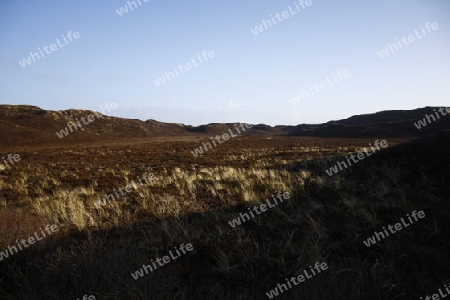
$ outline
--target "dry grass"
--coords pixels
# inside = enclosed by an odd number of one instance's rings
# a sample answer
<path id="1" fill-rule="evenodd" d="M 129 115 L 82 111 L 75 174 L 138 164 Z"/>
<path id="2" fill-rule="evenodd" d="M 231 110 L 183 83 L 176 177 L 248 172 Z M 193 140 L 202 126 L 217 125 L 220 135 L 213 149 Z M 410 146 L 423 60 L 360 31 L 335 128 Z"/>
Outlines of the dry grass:
<path id="1" fill-rule="evenodd" d="M 333 166 L 338 158 L 328 155 L 345 155 L 364 146 L 367 141 L 342 141 L 333 148 L 329 140 L 321 141 L 281 139 L 255 141 L 251 147 L 235 148 L 230 144 L 197 160 L 188 154 L 195 144 L 181 142 L 139 147 L 130 150 L 122 146 L 80 150 L 52 150 L 48 152 L 24 155 L 22 167 L 1 173 L 0 218 L 2 235 L 9 241 L 27 235 L 43 222 L 56 223 L 62 228 L 57 241 L 49 245 L 9 259 L 8 265 L 0 264 L 0 282 L 5 282 L 3 293 L 29 299 L 39 289 L 41 299 L 75 298 L 85 294 L 93 294 L 99 299 L 181 299 L 260 299 L 279 282 L 318 261 L 325 261 L 331 266 L 328 271 L 277 298 L 280 299 L 407 299 L 431 288 L 446 271 L 448 243 L 442 240 L 448 229 L 446 217 L 450 212 L 445 200 L 448 195 L 441 178 L 445 171 L 428 161 L 430 155 L 448 163 L 448 154 L 445 147 L 426 148 L 425 153 L 376 155 L 330 178 L 324 172 L 325 168 Z M 411 210 L 426 210 L 427 217 L 423 222 L 370 248 L 365 247 L 362 241 L 387 224 L 393 224 Z M 194 252 L 137 281 L 133 280 L 130 274 L 155 257 L 161 257 L 180 243 L 193 243 Z M 254 205 L 279 191 L 288 191 L 292 198 L 236 228 L 231 228 L 228 222 Z M 154 173 L 157 180 L 97 209 L 93 204 L 100 198 L 145 173 Z"/>
<path id="2" fill-rule="evenodd" d="M 10 245 L 16 244 L 16 241 L 29 236 L 39 228 L 48 224 L 50 224 L 49 220 L 43 217 L 37 216 L 20 210 L 12 211 L 5 209 L 1 209 L 0 212 L 0 251 Z"/>

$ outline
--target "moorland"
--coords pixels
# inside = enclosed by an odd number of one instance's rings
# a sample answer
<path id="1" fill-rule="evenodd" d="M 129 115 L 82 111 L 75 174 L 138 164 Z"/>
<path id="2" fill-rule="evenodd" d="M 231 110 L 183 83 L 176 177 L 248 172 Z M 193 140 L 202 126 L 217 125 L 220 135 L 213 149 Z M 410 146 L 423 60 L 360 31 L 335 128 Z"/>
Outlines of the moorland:
<path id="1" fill-rule="evenodd" d="M 199 126 L 116 118 L 105 116 L 61 139 L 55 134 L 75 118 L 93 112 L 79 110 L 49 111 L 31 106 L 0 106 L 0 156 L 19 154 L 21 159 L 8 167 L 0 168 L 0 253 L 49 225 L 56 225 L 59 231 L 0 261 L 0 299 L 77 299 L 89 294 L 101 299 L 268 299 L 267 292 L 322 261 L 329 267 L 301 284 L 279 294 L 276 299 L 419 299 L 450 282 L 450 224 L 449 185 L 450 147 L 449 118 L 444 118 L 419 130 L 413 124 L 434 110 L 427 108 L 410 111 L 388 111 L 320 124 L 274 127 L 261 124 L 199 156 L 193 156 L 192 151 L 213 136 L 227 132 L 234 124 L 211 124 Z M 424 211 L 427 217 L 369 247 L 364 242 L 383 227 L 394 224 L 413 211 Z M 325 171 L 347 156 L 363 151 L 377 140 L 386 140 L 390 146 L 330 177 Z M 131 275 L 138 269 L 182 245 L 193 244 L 193 250 L 137 280 Z M 229 222 L 280 192 L 291 195 L 281 203 L 233 228 Z M 105 205 L 95 206 L 99 199 L 142 178 L 145 174 L 154 174 L 154 179 L 120 194 Z"/>

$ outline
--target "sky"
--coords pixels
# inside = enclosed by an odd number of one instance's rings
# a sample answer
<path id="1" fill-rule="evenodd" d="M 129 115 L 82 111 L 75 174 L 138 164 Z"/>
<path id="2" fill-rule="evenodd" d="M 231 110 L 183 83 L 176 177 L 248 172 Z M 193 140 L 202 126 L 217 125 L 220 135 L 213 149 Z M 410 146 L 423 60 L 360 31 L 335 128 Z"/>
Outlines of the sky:
<path id="1" fill-rule="evenodd" d="M 31 104 L 49 110 L 60 110 L 74 108 L 101 111 L 109 103 L 116 102 L 117 108 L 105 113 L 112 116 L 196 125 L 211 123 L 238 122 L 275 125 L 293 125 L 307 123 L 320 123 L 383 110 L 412 109 L 428 106 L 450 106 L 450 0 L 398 0 L 394 1 L 328 0 L 295 0 L 161 1 L 157 0 L 61 1 L 23 1 L 1 0 L 0 8 L 0 104 Z M 383 48 L 388 55 L 381 53 Z"/>

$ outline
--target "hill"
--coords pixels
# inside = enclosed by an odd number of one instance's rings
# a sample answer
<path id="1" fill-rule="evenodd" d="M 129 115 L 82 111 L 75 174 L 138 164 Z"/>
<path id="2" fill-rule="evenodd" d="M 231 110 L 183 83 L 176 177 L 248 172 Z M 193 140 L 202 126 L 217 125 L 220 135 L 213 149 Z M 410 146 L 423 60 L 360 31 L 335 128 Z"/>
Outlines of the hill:
<path id="1" fill-rule="evenodd" d="M 195 126 L 173 123 L 160 122 L 152 119 L 145 121 L 107 116 L 94 111 L 74 109 L 57 111 L 45 110 L 35 106 L 21 105 L 0 105 L 0 139 L 4 146 L 24 146 L 28 145 L 69 144 L 90 142 L 103 143 L 147 139 L 157 137 L 167 137 L 206 138 L 222 134 L 234 129 L 235 123 L 213 123 L 205 125 Z M 433 114 L 437 108 L 427 107 L 414 110 L 386 111 L 370 114 L 353 116 L 347 119 L 328 122 L 324 124 L 303 124 L 295 126 L 279 125 L 274 127 L 263 124 L 258 124 L 241 134 L 252 136 L 284 136 L 343 137 L 404 137 L 409 138 L 435 135 L 450 128 L 450 118 L 444 117 L 435 121 L 430 117 L 431 122 L 419 130 L 415 125 L 419 120 L 426 122 L 425 116 Z"/>

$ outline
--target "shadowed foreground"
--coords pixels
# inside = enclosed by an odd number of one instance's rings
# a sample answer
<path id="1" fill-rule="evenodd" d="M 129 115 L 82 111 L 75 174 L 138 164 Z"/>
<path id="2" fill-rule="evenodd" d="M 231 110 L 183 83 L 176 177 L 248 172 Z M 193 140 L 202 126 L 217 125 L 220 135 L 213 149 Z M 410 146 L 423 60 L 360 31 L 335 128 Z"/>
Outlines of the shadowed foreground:
<path id="1" fill-rule="evenodd" d="M 226 193 L 218 188 L 216 198 L 208 185 L 207 175 L 195 185 L 196 199 L 189 200 L 191 195 L 179 198 L 166 194 L 178 186 L 176 181 L 162 189 L 157 202 L 165 205 L 146 208 L 136 212 L 137 219 L 130 218 L 121 220 L 108 209 L 130 209 L 125 202 L 105 209 L 104 215 L 117 219 L 104 221 L 109 227 L 73 221 L 71 226 L 62 227 L 59 234 L 0 262 L 1 295 L 6 299 L 76 299 L 86 294 L 95 295 L 96 299 L 269 299 L 265 293 L 317 262 L 326 262 L 330 268 L 281 294 L 275 299 L 415 299 L 432 294 L 450 280 L 449 256 L 450 214 L 448 178 L 450 178 L 450 140 L 447 135 L 435 140 L 417 141 L 395 147 L 379 153 L 331 177 L 323 171 L 338 161 L 339 157 L 309 160 L 275 165 L 271 188 L 258 191 L 256 183 L 251 189 L 255 192 L 253 199 L 264 199 L 287 187 L 276 184 L 277 176 L 284 176 L 290 187 L 291 198 L 233 229 L 228 222 L 257 203 L 248 201 L 230 191 L 231 198 L 244 200 L 227 200 Z M 175 247 L 190 242 L 195 249 L 138 280 L 133 279 L 131 274 L 157 257 L 162 257 Z M 414 210 L 426 212 L 425 218 L 369 247 L 362 242 L 384 227 L 396 223 Z M 56 217 L 48 212 L 48 220 L 57 222 Z M 241 171 L 249 176 L 257 174 L 246 169 Z M 181 206 L 191 200 L 191 207 Z M 61 196 L 58 201 L 68 200 Z"/>

